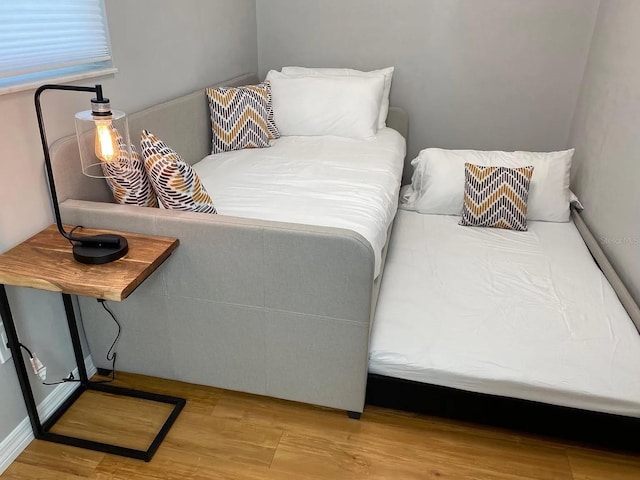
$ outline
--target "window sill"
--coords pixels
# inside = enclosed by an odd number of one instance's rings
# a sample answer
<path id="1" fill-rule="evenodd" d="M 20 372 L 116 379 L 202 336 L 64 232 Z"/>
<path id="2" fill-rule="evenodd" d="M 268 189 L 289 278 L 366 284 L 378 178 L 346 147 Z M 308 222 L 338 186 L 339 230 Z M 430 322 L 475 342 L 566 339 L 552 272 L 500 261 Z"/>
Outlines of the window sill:
<path id="1" fill-rule="evenodd" d="M 0 87 L 0 95 L 9 94 L 27 90 L 34 90 L 43 84 L 52 83 L 66 83 L 78 81 L 96 77 L 100 77 L 117 73 L 118 69 L 114 67 L 108 67 L 95 70 L 88 71 L 64 75 L 60 75 L 49 77 L 44 77 L 40 79 L 25 83 L 15 85 Z"/>

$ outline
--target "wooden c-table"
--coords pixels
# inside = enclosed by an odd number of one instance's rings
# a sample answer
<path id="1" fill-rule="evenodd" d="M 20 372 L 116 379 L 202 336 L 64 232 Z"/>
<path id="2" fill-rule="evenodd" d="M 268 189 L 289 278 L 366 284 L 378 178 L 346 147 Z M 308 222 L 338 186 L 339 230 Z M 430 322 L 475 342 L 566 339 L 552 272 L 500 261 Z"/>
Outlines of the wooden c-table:
<path id="1" fill-rule="evenodd" d="M 185 404 L 185 399 L 118 387 L 104 383 L 92 382 L 88 380 L 71 294 L 116 301 L 124 300 L 157 268 L 166 260 L 179 244 L 178 239 L 129 233 L 79 228 L 73 234 L 78 236 L 114 233 L 124 236 L 128 240 L 129 250 L 123 258 L 110 263 L 99 265 L 88 265 L 77 262 L 73 257 L 70 243 L 59 233 L 56 226 L 52 225 L 0 256 L 0 311 L 35 438 L 149 461 L 170 429 Z M 28 287 L 58 292 L 62 295 L 79 375 L 79 386 L 69 397 L 43 424 L 40 420 L 24 362 L 18 337 L 6 293 L 5 285 Z M 87 389 L 173 405 L 173 409 L 147 450 L 140 450 L 54 433 L 49 430 Z"/>

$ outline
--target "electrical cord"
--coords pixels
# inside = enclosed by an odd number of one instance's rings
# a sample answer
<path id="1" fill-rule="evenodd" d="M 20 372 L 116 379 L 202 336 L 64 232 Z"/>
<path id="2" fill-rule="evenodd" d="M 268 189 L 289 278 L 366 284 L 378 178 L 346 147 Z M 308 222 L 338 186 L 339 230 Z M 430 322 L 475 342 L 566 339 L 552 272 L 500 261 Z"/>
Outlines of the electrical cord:
<path id="1" fill-rule="evenodd" d="M 42 384 L 48 386 L 53 386 L 65 383 L 74 382 L 80 382 L 80 380 L 75 378 L 72 372 L 71 371 L 67 377 L 62 379 L 61 381 L 48 383 L 43 381 Z"/>
<path id="2" fill-rule="evenodd" d="M 106 303 L 105 299 L 97 299 L 97 300 L 111 317 L 116 324 L 118 328 L 116 336 L 111 346 L 108 351 L 106 356 L 107 360 L 112 362 L 111 373 L 111 377 L 109 380 L 95 381 L 91 383 L 109 383 L 115 380 L 115 368 L 117 353 L 113 351 L 121 335 L 122 328 L 114 313 Z"/>
<path id="3" fill-rule="evenodd" d="M 79 380 L 74 377 L 73 373 L 70 372 L 68 376 L 60 381 L 56 382 L 48 382 L 42 381 L 43 385 L 51 386 L 71 382 L 79 382 Z M 32 361 L 36 358 L 34 354 L 25 344 L 19 343 L 19 346 L 23 349 L 28 353 L 29 357 Z"/>
<path id="4" fill-rule="evenodd" d="M 109 314 L 117 325 L 118 329 L 117 335 L 108 351 L 106 356 L 107 360 L 115 362 L 116 357 L 118 352 L 112 352 L 121 334 L 122 327 L 115 315 L 108 305 L 107 306 L 104 299 L 98 299 L 98 301 L 102 306 Z"/>
<path id="5" fill-rule="evenodd" d="M 98 301 L 111 317 L 116 324 L 118 329 L 116 336 L 106 355 L 107 360 L 112 362 L 111 373 L 111 378 L 107 380 L 94 381 L 90 383 L 112 383 L 115 379 L 115 367 L 117 355 L 117 352 L 113 351 L 121 335 L 122 328 L 120 323 L 113 312 L 106 303 L 104 299 L 98 299 Z M 80 382 L 80 379 L 76 379 L 71 371 L 68 376 L 57 382 L 48 382 L 42 381 L 42 385 L 52 386 L 70 382 Z M 28 354 L 35 371 L 34 360 L 38 363 L 40 368 L 46 370 L 35 356 L 34 354 L 26 345 L 19 343 L 19 347 L 25 350 Z M 72 231 L 80 227 L 74 227 Z"/>
<path id="6" fill-rule="evenodd" d="M 76 230 L 80 228 L 84 228 L 80 225 L 77 225 L 72 228 L 69 233 L 69 236 L 72 236 Z M 67 239 L 72 246 L 75 244 L 70 240 L 71 239 Z"/>
<path id="7" fill-rule="evenodd" d="M 25 350 L 26 350 L 30 358 L 32 359 L 34 356 L 31 350 L 23 344 L 21 343 L 19 343 L 19 346 Z"/>

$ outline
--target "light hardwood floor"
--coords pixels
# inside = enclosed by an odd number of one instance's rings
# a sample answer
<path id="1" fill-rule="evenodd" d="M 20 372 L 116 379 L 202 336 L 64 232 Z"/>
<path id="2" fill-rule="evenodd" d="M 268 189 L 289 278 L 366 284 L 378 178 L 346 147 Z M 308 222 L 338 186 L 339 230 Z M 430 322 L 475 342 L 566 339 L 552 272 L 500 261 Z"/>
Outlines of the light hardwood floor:
<path id="1" fill-rule="evenodd" d="M 496 429 L 367 406 L 360 422 L 348 419 L 345 412 L 178 382 L 120 373 L 116 384 L 186 397 L 187 405 L 150 463 L 35 440 L 3 474 L 0 479 L 62 479 L 127 480 L 176 479 L 182 480 L 237 479 L 453 479 L 496 480 L 501 479 L 640 480 L 640 458 Z M 112 440 L 129 447 L 144 448 L 166 415 L 165 407 L 129 399 L 125 400 L 87 391 L 55 427 L 59 433 L 79 433 L 90 422 L 91 439 Z"/>

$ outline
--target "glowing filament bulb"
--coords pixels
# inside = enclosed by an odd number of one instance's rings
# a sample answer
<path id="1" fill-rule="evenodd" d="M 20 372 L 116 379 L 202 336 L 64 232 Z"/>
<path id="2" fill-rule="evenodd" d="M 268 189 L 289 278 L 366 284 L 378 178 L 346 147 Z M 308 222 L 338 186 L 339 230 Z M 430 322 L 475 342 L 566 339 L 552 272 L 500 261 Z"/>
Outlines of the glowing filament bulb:
<path id="1" fill-rule="evenodd" d="M 118 145 L 116 139 L 116 133 L 112 126 L 111 120 L 96 120 L 95 155 L 103 162 L 111 162 L 116 159 L 118 152 Z"/>

